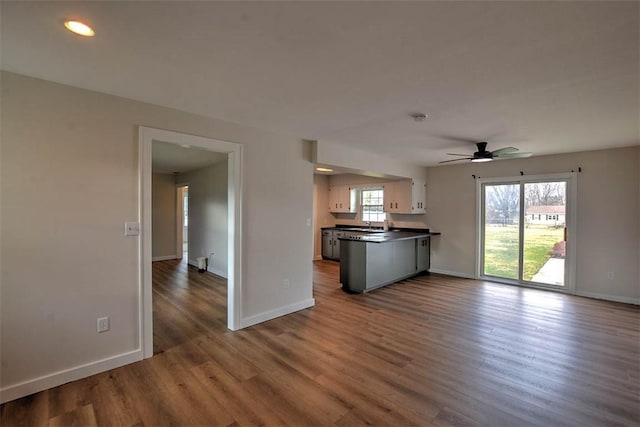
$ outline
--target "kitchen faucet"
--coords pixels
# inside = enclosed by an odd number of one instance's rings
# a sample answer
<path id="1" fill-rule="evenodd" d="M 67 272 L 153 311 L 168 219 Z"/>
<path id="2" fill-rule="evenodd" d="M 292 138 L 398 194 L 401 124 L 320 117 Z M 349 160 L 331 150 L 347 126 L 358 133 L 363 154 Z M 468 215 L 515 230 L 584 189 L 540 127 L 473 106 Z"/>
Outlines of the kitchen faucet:
<path id="1" fill-rule="evenodd" d="M 365 224 L 368 225 L 369 229 L 370 231 L 371 229 L 371 225 L 372 227 L 371 221 L 366 221 Z"/>

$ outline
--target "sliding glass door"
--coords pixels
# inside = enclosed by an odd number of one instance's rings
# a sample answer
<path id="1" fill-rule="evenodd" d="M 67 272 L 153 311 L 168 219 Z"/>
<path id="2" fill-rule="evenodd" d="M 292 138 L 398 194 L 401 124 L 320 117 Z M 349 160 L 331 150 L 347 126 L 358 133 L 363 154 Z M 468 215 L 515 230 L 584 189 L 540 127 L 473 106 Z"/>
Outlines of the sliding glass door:
<path id="1" fill-rule="evenodd" d="M 483 275 L 514 279 L 519 279 L 520 239 L 519 229 L 520 211 L 520 185 L 511 183 L 506 184 L 487 184 L 483 186 L 484 214 L 484 241 L 483 250 L 484 256 Z"/>
<path id="2" fill-rule="evenodd" d="M 555 286 L 565 286 L 565 265 L 567 228 L 566 223 L 566 181 L 548 181 L 548 182 L 524 183 L 524 200 L 525 204 L 523 238 L 524 261 L 523 266 L 523 280 Z"/>
<path id="3" fill-rule="evenodd" d="M 521 177 L 510 180 L 486 180 L 480 183 L 480 258 L 479 276 L 510 282 L 562 289 L 567 286 L 567 238 L 569 234 L 567 197 L 569 192 L 572 176 L 558 178 L 527 178 Z"/>

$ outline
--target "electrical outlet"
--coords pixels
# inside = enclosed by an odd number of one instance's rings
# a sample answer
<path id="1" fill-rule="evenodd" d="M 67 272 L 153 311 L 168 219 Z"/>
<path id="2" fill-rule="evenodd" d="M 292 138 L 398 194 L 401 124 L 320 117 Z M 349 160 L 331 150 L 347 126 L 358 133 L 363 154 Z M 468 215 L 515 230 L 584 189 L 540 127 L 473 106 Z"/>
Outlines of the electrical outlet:
<path id="1" fill-rule="evenodd" d="M 138 236 L 140 233 L 140 224 L 137 222 L 125 222 L 125 236 Z"/>
<path id="2" fill-rule="evenodd" d="M 290 287 L 290 280 L 288 279 L 284 279 L 284 283 L 283 284 L 285 289 L 289 289 Z"/>
<path id="3" fill-rule="evenodd" d="M 109 317 L 102 317 L 97 319 L 97 332 L 99 333 L 106 332 L 110 330 L 110 321 Z"/>

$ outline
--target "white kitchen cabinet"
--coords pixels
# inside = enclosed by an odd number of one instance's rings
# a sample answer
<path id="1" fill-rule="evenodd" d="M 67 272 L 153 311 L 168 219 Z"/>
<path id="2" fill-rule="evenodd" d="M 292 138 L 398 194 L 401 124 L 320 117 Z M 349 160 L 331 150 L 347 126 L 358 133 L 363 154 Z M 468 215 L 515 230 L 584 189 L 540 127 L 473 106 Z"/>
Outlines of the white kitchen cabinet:
<path id="1" fill-rule="evenodd" d="M 329 186 L 329 211 L 333 213 L 351 213 L 356 212 L 355 193 L 349 186 L 339 185 L 337 186 Z"/>
<path id="2" fill-rule="evenodd" d="M 389 182 L 383 185 L 384 191 L 384 211 L 389 213 L 410 214 L 420 214 L 425 213 L 425 209 L 424 205 L 426 196 L 426 185 L 424 180 L 415 179 Z"/>

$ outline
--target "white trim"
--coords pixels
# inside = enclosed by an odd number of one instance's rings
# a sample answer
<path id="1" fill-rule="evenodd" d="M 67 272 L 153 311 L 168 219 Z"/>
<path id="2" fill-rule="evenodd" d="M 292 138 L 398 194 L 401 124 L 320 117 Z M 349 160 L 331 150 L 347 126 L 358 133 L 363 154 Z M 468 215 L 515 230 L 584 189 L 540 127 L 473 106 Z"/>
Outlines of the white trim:
<path id="1" fill-rule="evenodd" d="M 203 148 L 211 151 L 222 152 L 228 154 L 228 223 L 229 235 L 228 244 L 227 325 L 229 329 L 236 330 L 240 328 L 242 292 L 242 175 L 243 149 L 241 144 L 198 136 L 139 126 L 139 215 L 141 224 L 140 265 L 140 284 L 139 288 L 140 308 L 139 326 L 141 343 L 145 359 L 153 356 L 153 328 L 151 280 L 151 201 L 152 145 L 154 141 L 158 141 Z"/>
<path id="2" fill-rule="evenodd" d="M 176 255 L 168 255 L 166 256 L 160 256 L 152 257 L 152 262 L 178 259 L 180 258 Z"/>
<path id="3" fill-rule="evenodd" d="M 640 305 L 640 298 L 624 297 L 610 295 L 590 292 L 576 291 L 575 294 L 577 296 L 585 297 L 616 302 L 632 304 L 636 305 Z"/>
<path id="4" fill-rule="evenodd" d="M 458 272 L 446 270 L 430 268 L 428 272 L 433 273 L 445 275 L 469 279 L 476 279 L 476 277 L 472 274 Z"/>
<path id="5" fill-rule="evenodd" d="M 308 308 L 313 307 L 315 303 L 314 297 L 309 299 L 305 300 L 264 312 L 241 319 L 241 328 L 245 328 L 263 322 Z"/>
<path id="6" fill-rule="evenodd" d="M 140 347 L 143 351 L 143 358 L 153 357 L 153 318 L 151 281 L 152 283 L 152 268 L 151 264 L 152 250 L 152 214 L 151 210 L 152 202 L 152 140 L 147 128 L 139 127 L 139 207 L 140 229 L 141 235 L 139 241 L 140 276 L 139 291 L 139 304 L 140 310 L 139 325 Z"/>
<path id="7" fill-rule="evenodd" d="M 133 351 L 121 354 L 60 371 L 16 384 L 4 387 L 0 391 L 0 403 L 4 403 L 25 396 L 80 379 L 142 360 L 143 356 L 142 350 L 138 349 Z"/>
<path id="8" fill-rule="evenodd" d="M 218 276 L 228 279 L 228 274 L 226 273 L 222 270 L 214 268 L 211 266 L 207 266 L 207 271 Z M 198 264 L 197 261 L 192 260 L 188 260 L 188 265 L 198 268 Z"/>

